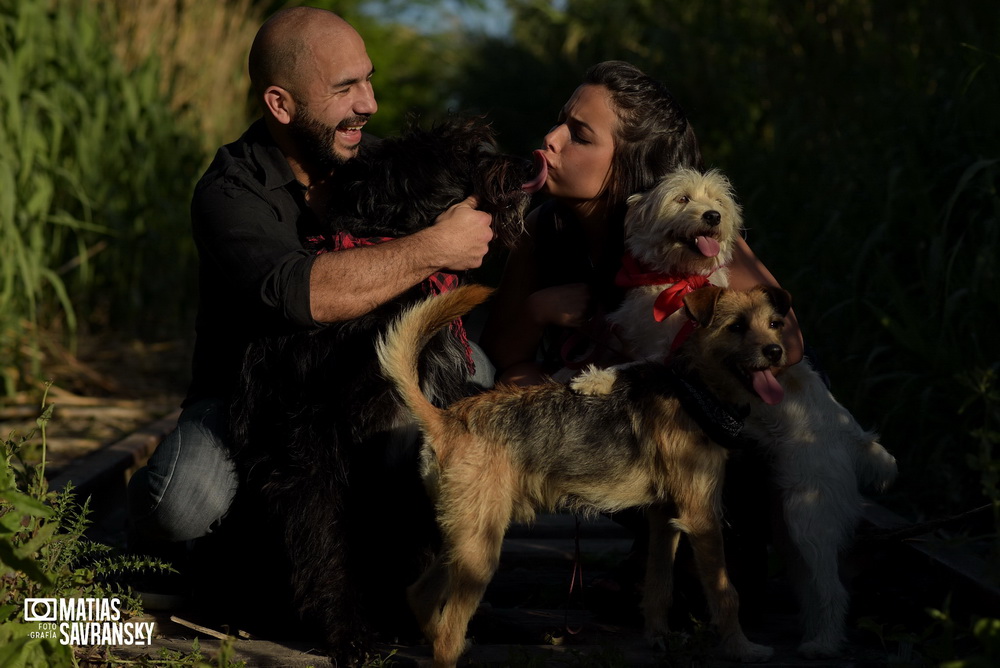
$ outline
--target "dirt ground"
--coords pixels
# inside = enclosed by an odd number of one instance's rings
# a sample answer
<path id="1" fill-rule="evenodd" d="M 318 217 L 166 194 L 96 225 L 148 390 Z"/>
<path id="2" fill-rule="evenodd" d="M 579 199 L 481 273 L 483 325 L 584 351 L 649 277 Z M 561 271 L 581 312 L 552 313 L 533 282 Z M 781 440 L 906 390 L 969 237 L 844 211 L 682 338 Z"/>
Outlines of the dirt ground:
<path id="1" fill-rule="evenodd" d="M 143 425 L 162 417 L 178 407 L 186 387 L 190 354 L 189 346 L 182 340 L 149 343 L 135 340 L 125 341 L 102 337 L 81 340 L 74 351 L 56 347 L 47 348 L 43 376 L 35 381 L 33 389 L 0 399 L 0 432 L 6 438 L 24 442 L 24 449 L 33 461 L 41 460 L 42 434 L 36 425 L 43 403 L 54 406 L 52 416 L 45 429 L 46 473 L 51 479 L 70 462 L 105 445 L 115 442 Z"/>

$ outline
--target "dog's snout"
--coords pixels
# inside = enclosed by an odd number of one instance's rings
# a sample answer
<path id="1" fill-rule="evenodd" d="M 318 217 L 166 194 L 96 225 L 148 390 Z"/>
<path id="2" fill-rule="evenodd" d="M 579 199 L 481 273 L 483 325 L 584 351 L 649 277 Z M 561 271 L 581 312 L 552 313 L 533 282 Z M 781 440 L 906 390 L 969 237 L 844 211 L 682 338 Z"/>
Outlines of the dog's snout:
<path id="1" fill-rule="evenodd" d="M 706 211 L 702 216 L 703 221 L 707 224 L 712 226 L 716 226 L 720 224 L 721 220 L 721 215 L 718 211 L 714 210 Z"/>
<path id="2" fill-rule="evenodd" d="M 762 347 L 762 353 L 771 363 L 777 364 L 781 359 L 783 355 L 783 350 L 781 346 L 777 344 L 770 344 Z"/>

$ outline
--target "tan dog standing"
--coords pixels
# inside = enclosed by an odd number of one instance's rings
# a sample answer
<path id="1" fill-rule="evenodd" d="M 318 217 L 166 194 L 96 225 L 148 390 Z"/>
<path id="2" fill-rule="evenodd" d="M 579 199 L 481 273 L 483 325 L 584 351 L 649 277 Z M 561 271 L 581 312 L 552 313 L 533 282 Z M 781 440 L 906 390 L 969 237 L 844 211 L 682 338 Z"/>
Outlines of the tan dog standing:
<path id="1" fill-rule="evenodd" d="M 512 521 L 530 521 L 538 509 L 570 508 L 609 512 L 637 506 L 648 507 L 651 536 L 643 603 L 646 637 L 661 642 L 666 634 L 674 555 L 681 533 L 688 535 L 724 657 L 745 661 L 767 660 L 773 650 L 748 641 L 738 621 L 738 596 L 725 571 L 719 507 L 727 451 L 709 438 L 678 400 L 678 378 L 698 379 L 727 402 L 745 404 L 751 400 L 753 376 L 783 364 L 780 330 L 789 303 L 787 293 L 776 288 L 739 293 L 713 288 L 687 297 L 688 313 L 702 324 L 670 367 L 657 363 L 636 363 L 617 368 L 585 371 L 570 387 L 554 382 L 528 387 L 505 386 L 456 402 L 443 411 L 430 403 L 421 390 L 417 367 L 418 352 L 434 333 L 485 299 L 490 290 L 470 285 L 417 305 L 403 315 L 378 346 L 385 375 L 393 381 L 424 433 L 424 477 L 435 500 L 444 543 L 437 560 L 410 589 L 411 605 L 424 632 L 433 645 L 435 666 L 454 666 L 464 650 L 466 627 L 497 567 L 503 538 Z"/>
<path id="2" fill-rule="evenodd" d="M 838 554 L 848 543 L 858 522 L 863 501 L 858 485 L 884 490 L 896 476 L 896 460 L 839 404 L 807 362 L 759 374 L 752 378 L 756 396 L 743 432 L 765 449 L 782 493 L 783 518 L 793 550 L 787 555 L 801 610 L 803 638 L 798 650 L 804 656 L 816 658 L 837 655 L 843 643 L 848 594 L 839 577 Z M 663 360 L 688 320 L 682 309 L 663 317 L 680 296 L 707 283 L 728 286 L 726 266 L 742 225 L 741 210 L 734 200 L 730 183 L 719 171 L 699 172 L 683 168 L 668 176 L 647 194 L 632 196 L 626 220 L 626 249 L 635 260 L 626 264 L 622 284 L 630 288 L 620 309 L 609 316 L 632 355 L 639 359 Z"/>

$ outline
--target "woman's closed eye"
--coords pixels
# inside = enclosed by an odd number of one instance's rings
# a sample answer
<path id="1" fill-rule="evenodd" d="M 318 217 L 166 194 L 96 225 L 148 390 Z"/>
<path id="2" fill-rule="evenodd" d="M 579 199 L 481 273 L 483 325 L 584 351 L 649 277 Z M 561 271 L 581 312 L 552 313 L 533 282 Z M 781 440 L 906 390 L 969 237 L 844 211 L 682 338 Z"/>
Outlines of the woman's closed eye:
<path id="1" fill-rule="evenodd" d="M 576 143 L 583 144 L 588 144 L 592 143 L 589 132 L 589 128 L 584 125 L 567 120 L 566 125 L 568 129 L 571 140 Z"/>

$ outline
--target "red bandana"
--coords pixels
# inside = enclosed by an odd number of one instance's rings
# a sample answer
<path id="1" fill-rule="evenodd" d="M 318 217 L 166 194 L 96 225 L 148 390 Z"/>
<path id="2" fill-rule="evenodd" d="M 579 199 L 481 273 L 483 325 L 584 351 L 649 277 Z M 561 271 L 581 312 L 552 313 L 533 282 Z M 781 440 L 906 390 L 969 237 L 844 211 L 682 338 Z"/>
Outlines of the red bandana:
<path id="1" fill-rule="evenodd" d="M 328 240 L 323 235 L 307 237 L 307 241 L 311 247 L 316 249 L 317 254 L 346 250 L 363 246 L 371 246 L 395 239 L 391 237 L 356 237 L 345 231 L 340 231 Z M 453 273 L 440 271 L 432 274 L 420 284 L 426 295 L 440 295 L 457 287 L 459 283 L 458 275 Z M 464 346 L 466 353 L 466 362 L 471 374 L 475 372 L 475 365 L 473 360 L 471 347 L 461 319 L 457 319 L 451 323 L 451 330 Z"/>
<path id="2" fill-rule="evenodd" d="M 653 306 L 653 317 L 656 322 L 661 322 L 680 309 L 683 305 L 683 297 L 693 291 L 709 284 L 708 277 L 699 275 L 677 275 L 646 271 L 630 253 L 623 257 L 621 268 L 615 278 L 615 285 L 625 288 L 654 285 L 668 285 L 657 297 Z M 671 345 L 671 352 L 675 351 L 698 325 L 689 319 L 678 333 Z"/>

